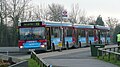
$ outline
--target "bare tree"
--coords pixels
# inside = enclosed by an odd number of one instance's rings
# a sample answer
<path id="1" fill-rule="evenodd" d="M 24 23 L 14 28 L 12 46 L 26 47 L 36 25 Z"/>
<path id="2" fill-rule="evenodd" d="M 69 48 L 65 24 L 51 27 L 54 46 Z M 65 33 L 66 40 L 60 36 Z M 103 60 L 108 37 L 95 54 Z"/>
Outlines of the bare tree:
<path id="1" fill-rule="evenodd" d="M 58 4 L 54 4 L 54 3 L 50 5 L 48 5 L 49 7 L 48 13 L 50 17 L 49 16 L 49 20 L 54 21 L 61 21 L 62 13 L 62 12 L 64 9 L 64 7 Z"/>
<path id="2" fill-rule="evenodd" d="M 45 6 L 46 5 L 38 5 L 34 7 L 33 10 L 33 14 L 34 20 L 47 20 L 47 14 L 48 16 L 47 11 L 47 10 Z"/>
<path id="3" fill-rule="evenodd" d="M 85 10 L 81 10 L 80 14 L 79 15 L 79 23 L 82 24 L 87 24 L 87 20 L 85 16 L 86 15 L 86 11 Z"/>
<path id="4" fill-rule="evenodd" d="M 118 22 L 118 19 L 114 18 L 108 17 L 108 20 L 106 20 L 106 24 L 112 29 L 113 29 L 117 26 Z"/>
<path id="5" fill-rule="evenodd" d="M 76 5 L 72 5 L 72 10 L 71 8 L 70 16 L 69 16 L 72 21 L 72 23 L 81 23 L 85 24 L 85 20 L 86 20 L 85 16 L 86 12 L 85 11 L 80 9 L 79 4 L 74 4 Z"/>
<path id="6" fill-rule="evenodd" d="M 33 5 L 29 4 L 31 5 L 26 6 L 24 9 L 24 10 L 21 15 L 19 21 L 33 21 L 34 15 L 33 14 L 33 10 L 35 10 Z"/>
<path id="7" fill-rule="evenodd" d="M 24 17 L 23 13 L 25 12 L 26 8 L 27 5 L 28 7 L 28 2 L 29 4 L 30 0 L 10 0 L 8 1 L 7 2 L 8 6 L 7 7 L 9 12 L 9 16 L 12 20 L 13 22 L 13 26 L 15 26 L 16 27 L 19 20 L 22 14 L 23 18 Z"/>
<path id="8" fill-rule="evenodd" d="M 86 18 L 86 23 L 90 25 L 95 25 L 95 17 L 94 16 L 90 16 Z"/>
<path id="9" fill-rule="evenodd" d="M 36 20 L 41 20 L 43 11 L 42 10 L 42 6 L 38 6 L 34 8 L 33 12 Z"/>
<path id="10" fill-rule="evenodd" d="M 113 35 L 114 39 L 116 37 L 114 35 L 116 34 L 113 34 L 117 31 L 115 30 L 116 26 L 118 26 L 118 19 L 114 18 L 108 17 L 107 21 L 106 19 L 106 23 L 110 28 L 110 35 Z"/>
<path id="11" fill-rule="evenodd" d="M 3 20 L 4 22 L 8 14 L 7 7 L 6 0 L 1 0 L 0 3 L 0 20 L 1 24 L 0 22 L 1 26 L 2 24 L 6 24 L 7 23 L 3 23 Z"/>
<path id="12" fill-rule="evenodd" d="M 13 30 L 12 28 L 13 32 L 12 30 L 13 35 L 12 33 L 13 36 L 12 37 L 14 41 L 13 42 L 14 45 L 18 44 L 17 43 L 17 31 L 16 33 L 17 29 L 17 26 L 21 16 L 25 17 L 23 16 L 24 14 L 23 13 L 25 12 L 26 8 L 27 5 L 28 7 L 28 2 L 29 4 L 30 0 L 6 0 L 7 6 L 7 10 L 9 14 L 8 17 L 12 20 L 13 24 Z M 23 17 L 23 19 L 24 19 L 24 18 Z"/>

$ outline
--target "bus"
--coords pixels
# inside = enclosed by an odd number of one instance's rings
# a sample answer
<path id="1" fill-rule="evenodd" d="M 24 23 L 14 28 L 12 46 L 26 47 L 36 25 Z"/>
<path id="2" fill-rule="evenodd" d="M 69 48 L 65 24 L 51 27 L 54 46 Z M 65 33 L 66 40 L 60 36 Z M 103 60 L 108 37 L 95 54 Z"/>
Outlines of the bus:
<path id="1" fill-rule="evenodd" d="M 24 22 L 20 23 L 20 25 L 18 27 L 19 33 L 18 31 L 19 34 L 18 45 L 20 49 L 20 51 L 27 52 L 27 51 L 38 50 L 46 50 L 47 49 L 46 45 L 47 46 L 46 34 L 45 31 L 46 33 L 45 26 L 44 22 L 40 21 L 37 22 Z"/>
<path id="2" fill-rule="evenodd" d="M 91 42 L 94 42 L 93 37 L 95 35 L 92 33 L 90 34 L 90 32 L 93 32 L 94 29 L 94 25 L 83 25 L 83 24 L 74 24 L 74 26 L 77 32 L 76 39 L 77 41 L 76 41 L 78 45 L 79 43 L 82 43 L 81 47 L 89 46 L 89 43 L 91 41 Z M 90 35 L 92 35 L 91 37 Z M 89 40 L 91 40 L 89 41 Z"/>
<path id="3" fill-rule="evenodd" d="M 70 47 L 74 46 L 73 39 L 73 27 L 71 23 L 62 23 L 61 25 L 61 22 L 48 22 L 40 21 L 36 21 L 34 22 L 21 22 L 18 27 L 19 33 L 18 45 L 20 49 L 20 51 L 27 52 L 33 50 L 52 50 L 50 49 L 54 50 L 59 49 L 58 43 L 59 44 L 61 41 L 62 43 L 62 48 L 67 48 L 65 47 L 72 48 Z M 67 32 L 72 32 L 70 33 Z M 66 45 L 67 43 L 67 47 Z"/>
<path id="4" fill-rule="evenodd" d="M 69 22 L 60 22 L 44 21 L 34 21 L 32 22 L 21 22 L 18 26 L 18 32 L 19 30 L 18 34 L 19 34 L 18 44 L 20 51 L 26 52 L 31 51 L 43 50 L 47 51 L 48 50 L 56 50 L 60 48 L 59 44 L 62 43 L 62 46 L 61 46 L 64 50 L 64 48 L 67 49 L 74 47 L 75 48 L 79 47 L 79 42 L 85 43 L 87 44 L 90 42 L 88 41 L 95 42 L 98 40 L 103 40 L 103 37 L 99 38 L 101 37 L 97 34 L 100 32 L 104 32 L 99 34 L 101 35 L 105 34 L 104 37 L 105 41 L 104 39 L 105 43 L 107 39 L 106 36 L 107 38 L 107 33 L 105 33 L 109 31 L 109 28 L 102 26 L 89 25 L 73 24 Z"/>
<path id="5" fill-rule="evenodd" d="M 72 23 L 66 22 L 61 22 L 63 23 L 59 22 L 46 22 L 46 28 L 50 30 L 49 33 L 51 34 L 47 37 L 51 38 L 46 40 L 50 41 L 49 45 L 50 43 L 52 45 L 51 49 L 52 47 L 53 49 L 54 50 L 59 49 L 58 43 L 59 44 L 61 42 L 62 42 L 62 46 L 63 50 L 65 48 L 70 48 L 74 46 L 73 38 L 74 38 L 73 34 L 72 34 L 74 31 L 74 27 L 73 29 Z M 56 48 L 53 48 L 53 45 L 54 47 Z"/>
<path id="6" fill-rule="evenodd" d="M 88 25 L 78 24 L 74 24 L 75 29 L 76 27 L 77 33 L 76 38 L 77 42 L 76 40 L 77 44 L 82 43 L 81 47 L 82 46 L 90 46 L 90 43 L 95 43 L 104 44 L 108 44 L 109 41 L 110 43 L 110 36 L 109 38 L 108 33 L 110 29 L 111 28 L 103 26 L 95 25 Z"/>

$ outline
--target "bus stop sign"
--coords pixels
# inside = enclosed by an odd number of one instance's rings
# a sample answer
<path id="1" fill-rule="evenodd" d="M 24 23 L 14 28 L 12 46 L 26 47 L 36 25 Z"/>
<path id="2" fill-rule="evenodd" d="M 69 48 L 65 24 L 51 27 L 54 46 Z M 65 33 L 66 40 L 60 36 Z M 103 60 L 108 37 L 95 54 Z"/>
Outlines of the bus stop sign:
<path id="1" fill-rule="evenodd" d="M 67 11 L 65 9 L 62 13 L 62 17 L 67 17 Z"/>

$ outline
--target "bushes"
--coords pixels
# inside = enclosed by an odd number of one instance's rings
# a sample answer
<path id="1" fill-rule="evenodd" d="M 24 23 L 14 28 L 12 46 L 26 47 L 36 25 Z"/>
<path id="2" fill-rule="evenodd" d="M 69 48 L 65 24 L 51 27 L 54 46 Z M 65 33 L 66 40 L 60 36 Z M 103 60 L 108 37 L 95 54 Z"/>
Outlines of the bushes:
<path id="1" fill-rule="evenodd" d="M 12 28 L 14 27 L 5 26 L 7 25 L 3 25 L 1 26 L 0 24 L 0 47 L 7 47 L 11 46 L 9 47 L 16 46 L 17 46 L 17 40 L 18 42 L 17 38 L 18 40 L 17 36 L 18 38 L 17 33 L 16 29 Z M 4 29 L 1 29 L 2 28 Z"/>
<path id="2" fill-rule="evenodd" d="M 28 67 L 40 67 L 40 65 L 38 65 L 38 64 L 35 60 L 31 59 L 28 59 Z"/>

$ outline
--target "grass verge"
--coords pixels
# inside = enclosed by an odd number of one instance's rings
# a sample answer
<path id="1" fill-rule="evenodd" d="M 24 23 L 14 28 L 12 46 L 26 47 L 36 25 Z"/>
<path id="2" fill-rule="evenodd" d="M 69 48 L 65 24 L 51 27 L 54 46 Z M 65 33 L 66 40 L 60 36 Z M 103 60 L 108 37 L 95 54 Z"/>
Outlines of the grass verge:
<path id="1" fill-rule="evenodd" d="M 38 63 L 34 60 L 30 58 L 29 60 L 28 58 L 28 67 L 40 67 L 40 65 L 38 65 Z"/>
<path id="2" fill-rule="evenodd" d="M 97 59 L 107 62 L 114 64 L 120 67 L 120 60 L 116 60 L 118 59 L 114 57 L 116 56 L 112 55 L 110 56 L 110 60 L 108 60 L 108 55 L 106 55 L 105 57 L 104 55 L 104 60 L 101 56 L 98 58 Z"/>

